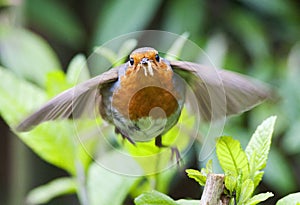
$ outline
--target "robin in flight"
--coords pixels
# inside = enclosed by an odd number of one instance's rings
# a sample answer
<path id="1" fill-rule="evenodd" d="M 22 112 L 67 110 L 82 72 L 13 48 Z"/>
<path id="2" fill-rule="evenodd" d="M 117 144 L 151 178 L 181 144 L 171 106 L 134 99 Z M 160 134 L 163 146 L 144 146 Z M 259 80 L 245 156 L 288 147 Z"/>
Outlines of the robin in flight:
<path id="1" fill-rule="evenodd" d="M 51 100 L 34 113 L 28 117 L 18 125 L 17 131 L 27 131 L 39 124 L 46 121 L 62 118 L 79 118 L 85 114 L 94 113 L 96 107 L 102 118 L 115 126 L 116 132 L 120 134 L 132 143 L 144 141 L 149 141 L 154 138 L 157 146 L 162 147 L 161 136 L 169 130 L 176 124 L 178 120 L 185 102 L 186 89 L 191 89 L 195 95 L 202 119 L 206 121 L 215 120 L 227 116 L 240 113 L 250 109 L 264 100 L 269 97 L 269 90 L 263 85 L 245 76 L 233 72 L 222 70 L 218 70 L 195 63 L 182 61 L 169 61 L 159 56 L 158 50 L 148 47 L 135 49 L 131 54 L 127 62 L 104 73 L 79 84 L 72 88 L 63 92 Z"/>

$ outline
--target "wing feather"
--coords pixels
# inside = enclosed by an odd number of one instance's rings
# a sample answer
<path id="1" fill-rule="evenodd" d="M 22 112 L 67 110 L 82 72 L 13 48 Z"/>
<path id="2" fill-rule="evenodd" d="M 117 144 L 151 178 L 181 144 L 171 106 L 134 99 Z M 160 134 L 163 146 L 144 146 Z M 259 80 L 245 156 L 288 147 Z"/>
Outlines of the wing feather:
<path id="1" fill-rule="evenodd" d="M 125 64 L 118 67 L 113 68 L 104 73 L 86 81 L 79 84 L 61 93 L 48 102 L 38 110 L 34 113 L 22 121 L 16 128 L 17 131 L 27 131 L 31 129 L 35 126 L 43 122 L 60 118 L 67 118 L 71 117 L 76 118 L 80 117 L 84 115 L 89 115 L 93 114 L 96 105 L 100 102 L 101 98 L 98 88 L 103 84 L 109 83 L 117 80 L 118 76 L 118 72 L 121 67 L 125 66 Z"/>
<path id="2" fill-rule="evenodd" d="M 240 113 L 248 110 L 257 105 L 266 99 L 271 97 L 271 89 L 263 83 L 246 76 L 234 72 L 218 69 L 190 62 L 178 61 L 172 61 L 170 63 L 175 72 L 185 79 L 195 94 L 199 105 L 200 112 L 204 120 L 208 121 L 231 115 Z"/>

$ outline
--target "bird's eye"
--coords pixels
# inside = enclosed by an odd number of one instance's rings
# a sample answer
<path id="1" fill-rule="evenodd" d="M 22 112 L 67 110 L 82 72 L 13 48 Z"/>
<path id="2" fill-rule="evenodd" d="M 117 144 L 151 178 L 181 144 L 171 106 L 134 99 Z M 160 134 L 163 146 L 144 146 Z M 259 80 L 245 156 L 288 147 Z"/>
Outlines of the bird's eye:
<path id="1" fill-rule="evenodd" d="M 131 66 L 134 65 L 134 60 L 131 56 L 129 59 L 129 62 Z"/>
<path id="2" fill-rule="evenodd" d="M 159 62 L 160 61 L 160 57 L 157 53 L 155 56 L 156 61 Z"/>

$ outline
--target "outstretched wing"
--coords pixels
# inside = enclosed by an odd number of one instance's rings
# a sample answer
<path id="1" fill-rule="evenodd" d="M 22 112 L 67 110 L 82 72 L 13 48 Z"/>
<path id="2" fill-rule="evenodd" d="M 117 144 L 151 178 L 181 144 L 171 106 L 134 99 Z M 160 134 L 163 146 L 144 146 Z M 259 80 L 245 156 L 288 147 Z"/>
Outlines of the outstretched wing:
<path id="1" fill-rule="evenodd" d="M 195 94 L 199 106 L 200 112 L 204 120 L 208 121 L 231 115 L 240 113 L 250 109 L 266 99 L 271 97 L 271 91 L 267 86 L 260 82 L 249 77 L 233 72 L 214 68 L 190 62 L 178 61 L 172 61 L 170 63 L 175 73 L 179 74 L 189 85 Z"/>
<path id="2" fill-rule="evenodd" d="M 96 105 L 99 105 L 101 98 L 98 87 L 104 84 L 118 80 L 118 72 L 121 67 L 125 66 L 125 64 L 118 67 L 113 68 L 104 73 L 86 81 L 79 84 L 61 93 L 48 102 L 37 111 L 28 117 L 19 124 L 16 128 L 17 131 L 27 131 L 31 129 L 35 126 L 43 122 L 60 118 L 69 118 L 71 115 L 73 118 L 77 118 L 83 115 L 89 115 L 93 113 Z"/>

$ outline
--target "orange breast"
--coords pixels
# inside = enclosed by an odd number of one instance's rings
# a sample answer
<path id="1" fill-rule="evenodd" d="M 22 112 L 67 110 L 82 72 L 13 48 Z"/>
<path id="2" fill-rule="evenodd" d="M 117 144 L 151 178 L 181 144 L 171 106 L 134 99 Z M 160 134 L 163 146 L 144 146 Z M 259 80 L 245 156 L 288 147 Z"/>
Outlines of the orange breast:
<path id="1" fill-rule="evenodd" d="M 160 108 L 163 112 L 164 113 L 158 112 L 152 112 L 151 115 L 154 119 L 161 118 L 165 116 L 169 116 L 175 112 L 178 108 L 178 104 L 176 98 L 172 94 L 172 93 L 165 89 L 160 87 L 149 86 L 142 89 L 135 93 L 132 97 L 129 102 L 128 109 L 129 118 L 132 120 L 137 120 L 140 118 L 147 117 L 153 109 L 158 108 Z"/>
<path id="2" fill-rule="evenodd" d="M 116 89 L 113 95 L 112 104 L 122 115 L 128 119 L 133 120 L 137 120 L 140 118 L 147 117 L 153 108 L 158 108 L 165 113 L 161 116 L 161 112 L 150 114 L 154 118 L 160 118 L 164 116 L 169 116 L 173 114 L 179 108 L 178 101 L 180 98 L 179 94 L 175 91 L 172 78 L 173 74 L 173 70 L 161 69 L 159 70 L 155 70 L 153 76 L 145 76 L 143 70 L 135 71 L 137 72 L 129 71 L 129 75 L 122 77 L 120 83 L 120 88 Z"/>

